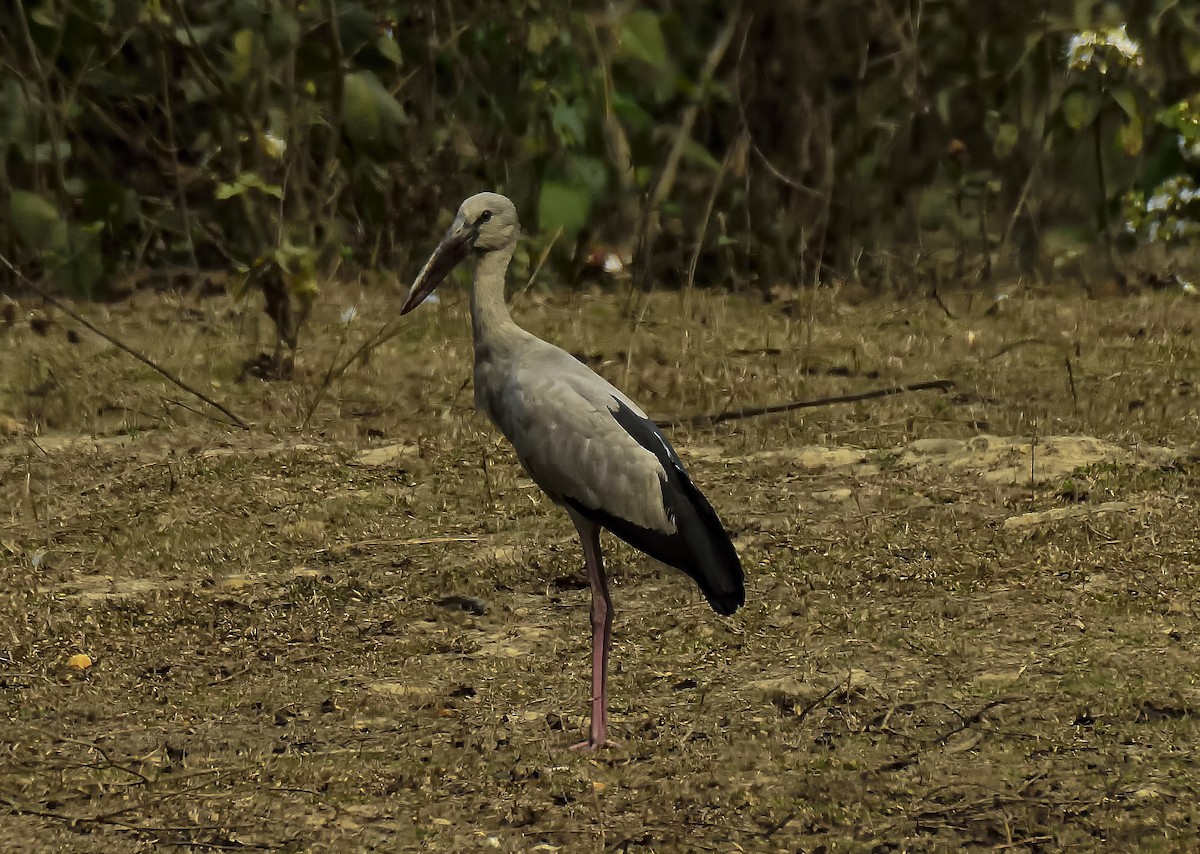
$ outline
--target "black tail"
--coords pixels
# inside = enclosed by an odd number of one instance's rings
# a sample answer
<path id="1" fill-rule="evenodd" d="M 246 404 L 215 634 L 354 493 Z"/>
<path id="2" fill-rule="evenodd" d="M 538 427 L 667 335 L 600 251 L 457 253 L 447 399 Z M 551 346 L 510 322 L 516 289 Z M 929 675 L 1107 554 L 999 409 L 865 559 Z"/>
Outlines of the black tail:
<path id="1" fill-rule="evenodd" d="M 599 524 L 627 543 L 660 561 L 681 570 L 695 580 L 713 609 L 719 614 L 730 615 L 745 603 L 744 573 L 738 556 L 718 516 L 704 496 L 691 481 L 672 447 L 653 422 L 620 405 L 613 417 L 643 447 L 655 454 L 666 472 L 666 479 L 662 484 L 662 498 L 669 517 L 675 521 L 675 531 L 669 534 L 644 528 L 599 510 L 584 507 L 573 500 L 570 505 L 582 515 Z"/>

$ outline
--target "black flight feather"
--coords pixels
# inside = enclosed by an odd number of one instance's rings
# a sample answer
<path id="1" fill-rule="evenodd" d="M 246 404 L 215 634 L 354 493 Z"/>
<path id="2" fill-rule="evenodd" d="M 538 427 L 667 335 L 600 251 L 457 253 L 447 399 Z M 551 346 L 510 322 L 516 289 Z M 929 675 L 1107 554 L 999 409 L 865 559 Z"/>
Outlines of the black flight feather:
<path id="1" fill-rule="evenodd" d="M 622 428 L 644 448 L 654 454 L 664 469 L 667 478 L 661 482 L 663 503 L 668 515 L 675 522 L 675 532 L 668 534 L 639 526 L 602 510 L 588 507 L 568 497 L 566 502 L 581 515 L 600 525 L 627 543 L 656 559 L 682 571 L 694 579 L 714 610 L 723 615 L 730 615 L 745 603 L 744 576 L 738 556 L 716 512 L 688 477 L 679 458 L 665 437 L 653 422 L 640 416 L 619 400 L 614 400 L 616 408 L 612 416 Z"/>

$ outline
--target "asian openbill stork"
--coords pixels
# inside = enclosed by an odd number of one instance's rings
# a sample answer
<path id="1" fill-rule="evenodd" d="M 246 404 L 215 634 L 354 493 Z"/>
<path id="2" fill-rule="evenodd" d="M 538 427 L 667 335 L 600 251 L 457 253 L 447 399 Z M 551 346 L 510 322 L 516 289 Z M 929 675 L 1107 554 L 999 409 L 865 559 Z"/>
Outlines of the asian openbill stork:
<path id="1" fill-rule="evenodd" d="M 568 353 L 532 335 L 514 323 L 505 301 L 505 278 L 520 232 L 516 207 L 506 196 L 482 192 L 464 201 L 449 229 L 414 281 L 400 313 L 407 314 L 423 301 L 462 260 L 474 255 L 475 266 L 470 305 L 474 342 L 474 392 L 476 407 L 491 419 L 512 444 L 524 469 L 555 503 L 564 508 L 576 526 L 582 545 L 592 597 L 592 700 L 589 738 L 575 747 L 592 749 L 607 745 L 606 674 L 611 641 L 612 608 L 600 551 L 599 536 L 601 527 L 649 555 L 690 575 L 717 613 L 728 616 L 745 602 L 744 574 L 737 554 L 714 509 L 691 481 L 667 438 L 633 401 Z"/>

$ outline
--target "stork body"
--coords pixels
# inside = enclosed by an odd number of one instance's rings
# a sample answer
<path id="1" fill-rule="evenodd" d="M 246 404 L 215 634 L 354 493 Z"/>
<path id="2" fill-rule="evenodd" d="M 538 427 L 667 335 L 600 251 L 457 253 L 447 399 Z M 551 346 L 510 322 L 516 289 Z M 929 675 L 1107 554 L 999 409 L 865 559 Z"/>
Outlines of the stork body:
<path id="1" fill-rule="evenodd" d="M 589 738 L 578 746 L 593 749 L 607 744 L 606 675 L 611 639 L 612 609 L 599 546 L 599 531 L 604 528 L 636 548 L 692 576 L 715 611 L 728 616 L 744 603 L 744 578 L 739 559 L 715 511 L 689 479 L 671 444 L 639 407 L 616 388 L 566 352 L 515 325 L 504 299 L 505 276 L 520 232 L 514 205 L 504 196 L 485 192 L 465 200 L 452 226 L 414 282 L 401 313 L 413 310 L 459 262 L 472 253 L 477 256 L 470 308 L 474 339 L 474 382 L 476 407 L 490 418 L 512 444 L 524 469 L 552 500 L 567 511 L 580 535 L 592 597 L 592 702 Z"/>

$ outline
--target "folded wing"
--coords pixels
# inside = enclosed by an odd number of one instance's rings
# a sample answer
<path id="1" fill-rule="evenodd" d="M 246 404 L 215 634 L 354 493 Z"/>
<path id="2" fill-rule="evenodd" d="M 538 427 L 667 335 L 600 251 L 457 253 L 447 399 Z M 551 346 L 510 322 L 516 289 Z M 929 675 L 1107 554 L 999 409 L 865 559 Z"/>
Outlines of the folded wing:
<path id="1" fill-rule="evenodd" d="M 500 396 L 487 409 L 514 447 L 525 470 L 552 499 L 602 526 L 631 545 L 693 577 L 716 612 L 729 615 L 744 603 L 744 577 L 738 556 L 713 508 L 690 480 L 669 441 L 645 414 L 616 388 L 563 351 L 548 346 L 536 358 L 525 359 L 509 374 Z"/>

